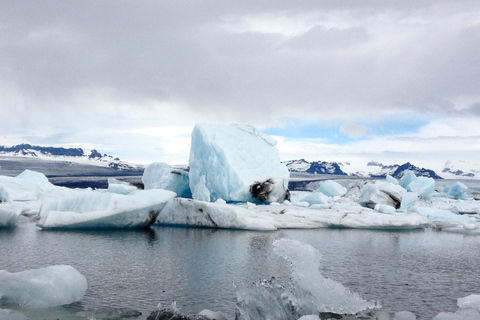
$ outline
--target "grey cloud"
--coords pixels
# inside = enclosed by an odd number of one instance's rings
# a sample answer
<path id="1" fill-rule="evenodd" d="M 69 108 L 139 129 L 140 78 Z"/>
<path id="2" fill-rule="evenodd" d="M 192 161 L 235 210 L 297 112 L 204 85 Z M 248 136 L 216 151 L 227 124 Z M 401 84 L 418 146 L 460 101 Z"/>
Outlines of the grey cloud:
<path id="1" fill-rule="evenodd" d="M 391 38 L 392 47 L 374 47 L 379 31 L 362 24 L 364 17 L 372 17 L 380 12 L 401 11 L 403 16 L 411 14 L 425 15 L 426 8 L 450 5 L 456 8 L 453 13 L 478 10 L 478 5 L 460 1 L 407 1 L 389 2 L 373 1 L 306 1 L 301 3 L 289 1 L 207 1 L 197 2 L 175 1 L 46 1 L 7 1 L 0 11 L 0 71 L 0 81 L 16 87 L 31 107 L 49 112 L 54 108 L 78 108 L 83 95 L 97 89 L 98 103 L 81 107 L 95 110 L 102 105 L 102 99 L 114 99 L 106 103 L 145 105 L 147 101 L 181 101 L 191 108 L 189 113 L 218 113 L 248 121 L 257 118 L 259 113 L 265 118 L 303 113 L 312 118 L 344 117 L 383 110 L 391 106 L 435 112 L 452 109 L 453 101 L 463 94 L 476 94 L 475 84 L 480 76 L 477 60 L 480 47 L 480 31 L 477 24 L 448 35 L 429 33 L 428 26 L 419 29 L 425 36 L 411 36 L 405 44 Z M 284 39 L 279 34 L 241 33 L 228 32 L 219 27 L 226 16 L 250 16 L 265 13 L 308 14 L 317 11 L 326 17 L 339 11 L 347 12 L 355 24 L 344 29 L 323 27 L 321 23 L 306 33 L 292 39 Z M 103 89 L 110 96 L 101 97 Z"/>
<path id="2" fill-rule="evenodd" d="M 304 34 L 293 38 L 288 41 L 288 45 L 295 49 L 296 48 L 307 50 L 336 50 L 340 49 L 347 50 L 352 50 L 352 46 L 359 45 L 367 42 L 370 38 L 366 29 L 358 27 L 352 27 L 344 29 L 334 28 L 329 29 L 322 25 L 317 25 Z"/>

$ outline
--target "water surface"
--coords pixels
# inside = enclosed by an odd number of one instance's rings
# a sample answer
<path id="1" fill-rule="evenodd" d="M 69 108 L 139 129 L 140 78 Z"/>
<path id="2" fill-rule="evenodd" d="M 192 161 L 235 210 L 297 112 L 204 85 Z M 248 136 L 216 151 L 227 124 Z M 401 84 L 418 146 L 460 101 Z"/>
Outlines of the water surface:
<path id="1" fill-rule="evenodd" d="M 273 253 L 272 242 L 279 238 L 293 238 L 312 245 L 323 254 L 319 271 L 325 276 L 340 282 L 367 299 L 379 300 L 384 307 L 394 311 L 408 310 L 425 319 L 430 319 L 441 311 L 456 311 L 456 298 L 480 292 L 480 274 L 477 269 L 480 264 L 479 246 L 480 237 L 436 232 L 429 229 L 405 232 L 389 232 L 341 229 L 287 230 L 267 232 L 160 227 L 137 231 L 42 231 L 29 222 L 20 222 L 17 228 L 10 230 L 0 230 L 0 268 L 12 272 L 60 264 L 72 265 L 86 277 L 89 285 L 86 295 L 81 302 L 51 311 L 67 314 L 93 314 L 107 310 L 126 307 L 142 311 L 142 320 L 161 303 L 168 306 L 173 300 L 184 313 L 197 313 L 204 309 L 226 312 L 233 319 L 236 298 L 234 283 L 254 281 L 275 276 L 280 283 L 288 284 L 290 277 L 288 263 Z"/>

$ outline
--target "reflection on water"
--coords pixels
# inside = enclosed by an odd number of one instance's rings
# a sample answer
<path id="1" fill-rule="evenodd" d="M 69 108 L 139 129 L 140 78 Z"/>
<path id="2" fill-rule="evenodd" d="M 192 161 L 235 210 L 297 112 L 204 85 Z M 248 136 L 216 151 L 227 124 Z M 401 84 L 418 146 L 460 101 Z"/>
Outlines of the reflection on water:
<path id="1" fill-rule="evenodd" d="M 273 253 L 272 244 L 275 239 L 284 238 L 296 239 L 312 245 L 322 253 L 320 269 L 323 275 L 338 281 L 369 300 L 379 300 L 384 307 L 396 311 L 407 310 L 430 319 L 441 311 L 456 311 L 456 298 L 480 292 L 480 275 L 474 267 L 480 265 L 480 257 L 477 253 L 480 237 L 444 233 L 431 231 L 387 232 L 359 230 L 282 230 L 275 232 L 260 232 L 183 228 L 155 227 L 149 230 L 121 231 L 50 232 L 37 229 L 33 223 L 21 223 L 15 230 L 0 230 L 0 268 L 12 272 L 58 264 L 70 264 L 87 277 L 89 288 L 82 302 L 62 308 L 62 312 L 96 312 L 125 307 L 142 311 L 145 317 L 160 303 L 166 305 L 175 300 L 182 311 L 195 314 L 206 308 L 227 313 L 233 318 L 236 298 L 234 283 L 275 277 L 279 283 L 287 284 L 290 279 L 287 262 Z"/>

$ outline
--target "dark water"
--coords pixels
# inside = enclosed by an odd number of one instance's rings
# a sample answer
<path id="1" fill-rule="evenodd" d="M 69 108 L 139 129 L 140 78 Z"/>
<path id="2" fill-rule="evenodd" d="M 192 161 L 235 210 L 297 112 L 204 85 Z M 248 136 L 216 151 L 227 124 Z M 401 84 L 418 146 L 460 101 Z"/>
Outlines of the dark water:
<path id="1" fill-rule="evenodd" d="M 290 277 L 287 262 L 273 253 L 272 242 L 279 238 L 297 239 L 316 247 L 322 254 L 320 270 L 324 276 L 337 280 L 367 299 L 379 300 L 385 308 L 395 311 L 408 310 L 425 319 L 430 319 L 441 311 L 456 311 L 456 298 L 480 292 L 480 237 L 445 233 L 426 230 L 403 232 L 388 232 L 357 230 L 322 229 L 310 230 L 284 230 L 273 232 L 259 232 L 182 228 L 155 227 L 147 231 L 54 232 L 37 229 L 32 222 L 24 222 L 13 230 L 0 230 L 0 268 L 12 272 L 58 264 L 72 265 L 86 277 L 89 287 L 83 300 L 70 306 L 51 309 L 52 313 L 64 314 L 55 318 L 65 319 L 69 314 L 93 314 L 116 308 L 128 307 L 143 312 L 142 320 L 161 303 L 167 305 L 174 300 L 184 313 L 197 313 L 203 309 L 226 312 L 233 319 L 236 297 L 234 283 L 245 281 L 252 282 L 261 278 L 276 277 L 280 283 L 287 284 Z"/>

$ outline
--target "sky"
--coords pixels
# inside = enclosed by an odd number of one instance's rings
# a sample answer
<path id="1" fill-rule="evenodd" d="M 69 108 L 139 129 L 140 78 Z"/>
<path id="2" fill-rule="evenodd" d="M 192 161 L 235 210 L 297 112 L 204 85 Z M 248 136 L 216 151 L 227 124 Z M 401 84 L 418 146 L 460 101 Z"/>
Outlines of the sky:
<path id="1" fill-rule="evenodd" d="M 217 0 L 195 1 L 129 1 L 117 0 L 49 1 L 3 0 L 0 11 L 0 145 L 9 146 L 24 143 L 45 146 L 80 147 L 86 150 L 96 149 L 130 162 L 144 164 L 161 161 L 173 164 L 188 163 L 191 133 L 196 123 L 249 124 L 277 139 L 277 146 L 282 160 L 296 159 L 359 162 L 378 161 L 387 164 L 410 162 L 419 166 L 434 168 L 456 159 L 480 163 L 480 1 L 470 0 L 411 0 L 391 1 L 379 0 L 229 1 Z"/>

